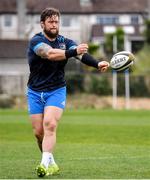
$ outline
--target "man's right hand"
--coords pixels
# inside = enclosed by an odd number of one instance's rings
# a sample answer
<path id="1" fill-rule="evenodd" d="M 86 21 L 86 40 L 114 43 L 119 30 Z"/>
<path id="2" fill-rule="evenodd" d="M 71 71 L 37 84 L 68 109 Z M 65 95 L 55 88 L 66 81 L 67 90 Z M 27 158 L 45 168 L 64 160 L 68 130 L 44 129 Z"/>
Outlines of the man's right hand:
<path id="1" fill-rule="evenodd" d="M 80 55 L 86 53 L 87 53 L 88 49 L 88 44 L 86 44 L 82 43 L 84 44 L 79 44 L 76 49 L 77 49 L 77 54 Z"/>

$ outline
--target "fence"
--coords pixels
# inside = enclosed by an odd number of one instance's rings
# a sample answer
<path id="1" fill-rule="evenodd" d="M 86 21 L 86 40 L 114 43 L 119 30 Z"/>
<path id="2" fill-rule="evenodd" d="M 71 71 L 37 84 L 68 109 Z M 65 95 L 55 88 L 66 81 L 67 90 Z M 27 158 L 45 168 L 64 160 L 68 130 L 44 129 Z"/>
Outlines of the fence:
<path id="1" fill-rule="evenodd" d="M 95 73 L 83 73 L 68 72 L 67 70 L 66 77 L 68 89 L 68 93 L 74 93 L 78 92 L 85 93 L 90 93 L 100 95 L 112 95 L 112 74 L 110 73 L 105 73 L 101 74 Z M 0 77 L 0 94 L 6 94 L 14 96 L 21 96 L 25 95 L 27 84 L 28 75 L 26 74 L 22 74 L 13 73 L 9 74 L 1 74 Z M 131 74 L 130 77 L 130 91 L 131 97 L 150 97 L 150 76 L 139 75 L 137 76 Z M 118 96 L 124 96 L 125 92 L 125 87 L 124 76 L 123 74 L 119 74 L 117 78 L 117 82 L 118 90 L 117 92 Z"/>
<path id="2" fill-rule="evenodd" d="M 28 75 L 15 73 L 10 73 L 12 74 L 4 74 L 6 75 L 2 74 L 0 76 L 0 94 L 6 94 L 14 96 L 20 96 L 25 95 L 26 89 L 26 87 Z"/>

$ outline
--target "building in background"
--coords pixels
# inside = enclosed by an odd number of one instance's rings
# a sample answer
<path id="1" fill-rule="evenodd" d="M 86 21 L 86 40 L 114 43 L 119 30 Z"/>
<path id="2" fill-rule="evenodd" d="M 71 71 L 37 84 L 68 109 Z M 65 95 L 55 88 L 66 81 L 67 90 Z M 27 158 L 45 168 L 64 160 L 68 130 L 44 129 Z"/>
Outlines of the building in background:
<path id="1" fill-rule="evenodd" d="M 61 18 L 61 24 L 60 29 L 61 33 L 69 38 L 73 38 L 78 43 L 83 42 L 87 42 L 91 40 L 95 42 L 102 43 L 104 42 L 104 34 L 114 32 L 118 26 L 122 27 L 128 37 L 128 49 L 131 49 L 135 42 L 143 41 L 143 35 L 142 37 L 144 19 L 148 14 L 148 0 L 135 0 L 133 1 L 127 0 L 70 0 L 25 0 L 0 0 L 0 39 L 6 39 L 31 38 L 33 35 L 41 30 L 39 23 L 39 19 L 41 11 L 46 7 L 54 7 L 60 9 L 62 15 Z M 21 16 L 25 13 L 25 17 Z"/>
<path id="2" fill-rule="evenodd" d="M 148 3 L 150 0 L 136 0 L 132 1 L 128 0 L 0 0 L 0 88 L 3 92 L 14 93 L 21 93 L 21 87 L 26 87 L 26 80 L 29 72 L 28 69 L 26 55 L 26 49 L 28 41 L 34 34 L 41 31 L 40 22 L 40 14 L 43 9 L 47 7 L 54 7 L 59 9 L 61 13 L 60 32 L 63 35 L 69 38 L 73 39 L 78 43 L 83 42 L 87 42 L 91 41 L 99 44 L 103 46 L 105 39 L 105 34 L 115 32 L 117 27 L 122 27 L 125 33 L 126 39 L 126 50 L 133 50 L 136 46 L 144 41 L 143 35 L 144 23 L 145 18 L 147 18 L 150 11 L 148 11 L 149 4 Z M 18 90 L 12 91 L 14 88 L 14 86 L 18 87 Z M 77 68 L 75 69 L 80 69 L 77 62 Z M 14 82 L 19 84 L 18 85 L 14 85 Z M 23 88 L 23 92 L 26 90 Z"/>
<path id="3" fill-rule="evenodd" d="M 26 89 L 26 85 L 28 76 L 29 68 L 27 64 L 26 52 L 27 50 L 28 41 L 26 40 L 12 40 L 6 39 L 8 40 L 0 40 L 0 94 L 4 94 L 19 95 L 25 94 Z"/>
<path id="4" fill-rule="evenodd" d="M 117 1 L 113 0 L 105 0 L 103 1 L 99 1 L 100 12 L 96 17 L 96 23 L 92 25 L 91 36 L 91 40 L 103 44 L 105 40 L 105 34 L 112 33 L 114 33 L 118 27 L 123 29 L 123 30 L 125 34 L 125 49 L 131 51 L 136 51 L 140 44 L 143 44 L 144 40 L 143 34 L 144 28 L 144 22 L 146 17 L 147 19 L 147 5 L 148 1 L 147 0 L 143 1 L 137 0 L 134 1 L 124 0 Z"/>

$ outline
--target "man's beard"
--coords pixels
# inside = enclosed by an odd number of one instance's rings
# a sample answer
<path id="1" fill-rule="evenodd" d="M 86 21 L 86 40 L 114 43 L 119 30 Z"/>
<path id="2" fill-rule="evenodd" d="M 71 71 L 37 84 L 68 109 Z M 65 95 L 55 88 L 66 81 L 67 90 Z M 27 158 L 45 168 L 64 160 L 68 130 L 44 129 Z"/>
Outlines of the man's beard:
<path id="1" fill-rule="evenodd" d="M 59 32 L 57 29 L 55 33 L 51 33 L 53 32 L 47 30 L 44 28 L 43 32 L 44 30 L 44 32 L 48 37 L 54 39 L 52 38 L 56 38 Z"/>

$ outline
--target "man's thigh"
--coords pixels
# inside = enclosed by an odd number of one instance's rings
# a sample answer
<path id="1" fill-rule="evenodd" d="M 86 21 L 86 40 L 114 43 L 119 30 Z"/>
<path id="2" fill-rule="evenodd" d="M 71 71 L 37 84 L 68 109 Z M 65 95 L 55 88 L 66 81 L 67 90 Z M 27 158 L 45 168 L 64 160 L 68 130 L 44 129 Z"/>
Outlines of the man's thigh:
<path id="1" fill-rule="evenodd" d="M 44 119 L 43 117 L 44 121 L 54 121 L 58 122 L 60 120 L 63 113 L 63 109 L 55 106 L 46 106 L 44 110 Z"/>

